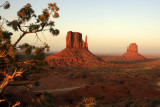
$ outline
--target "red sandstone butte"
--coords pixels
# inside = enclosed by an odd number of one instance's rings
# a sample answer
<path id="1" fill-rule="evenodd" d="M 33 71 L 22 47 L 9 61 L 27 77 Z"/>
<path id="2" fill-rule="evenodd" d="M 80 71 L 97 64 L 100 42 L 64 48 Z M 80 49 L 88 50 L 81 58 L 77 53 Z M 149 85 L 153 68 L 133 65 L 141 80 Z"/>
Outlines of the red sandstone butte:
<path id="1" fill-rule="evenodd" d="M 94 66 L 101 65 L 105 64 L 104 60 L 103 60 L 100 58 L 92 54 L 88 49 L 87 36 L 85 37 L 85 41 L 82 40 L 82 34 L 78 32 L 74 32 L 70 31 L 67 33 L 66 40 L 66 48 L 60 52 L 56 54 L 46 57 L 47 62 L 48 62 L 51 66 L 55 64 L 56 65 L 73 66 Z"/>
<path id="2" fill-rule="evenodd" d="M 146 58 L 139 54 L 138 51 L 138 47 L 136 43 L 132 43 L 132 45 L 131 43 L 127 49 L 127 51 L 124 55 L 123 53 L 123 60 L 130 61 L 141 61 L 146 59 Z"/>
<path id="3" fill-rule="evenodd" d="M 66 48 L 75 48 L 76 49 L 83 48 L 88 50 L 87 37 L 86 35 L 85 42 L 82 40 L 82 34 L 77 32 L 73 32 L 69 31 L 67 34 L 66 39 Z"/>

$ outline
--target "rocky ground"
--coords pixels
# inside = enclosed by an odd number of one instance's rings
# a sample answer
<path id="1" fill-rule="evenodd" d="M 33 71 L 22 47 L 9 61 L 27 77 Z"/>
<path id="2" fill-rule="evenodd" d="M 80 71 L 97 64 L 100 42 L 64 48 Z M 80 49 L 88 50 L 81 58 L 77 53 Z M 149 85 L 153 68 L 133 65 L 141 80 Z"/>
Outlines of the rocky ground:
<path id="1" fill-rule="evenodd" d="M 68 32 L 66 38 L 66 48 L 60 52 L 56 54 L 52 55 L 46 57 L 47 65 L 42 65 L 38 71 L 33 73 L 33 72 L 26 76 L 28 78 L 24 81 L 15 81 L 5 89 L 4 94 L 6 96 L 14 103 L 18 100 L 20 100 L 22 106 L 33 106 L 33 105 L 38 107 L 43 105 L 50 106 L 46 104 L 53 104 L 57 106 L 65 106 L 74 107 L 82 101 L 84 97 L 89 98 L 93 97 L 98 101 L 98 105 L 101 107 L 154 107 L 160 103 L 160 57 L 144 57 L 138 53 L 138 47 L 134 42 L 129 46 L 126 53 L 119 57 L 99 57 L 93 54 L 88 50 L 87 37 L 84 42 L 82 39 L 82 34 L 77 32 Z M 26 85 L 20 86 L 14 84 L 24 84 Z"/>
<path id="2" fill-rule="evenodd" d="M 128 105 L 136 107 L 148 107 L 155 104 L 159 104 L 160 102 L 159 98 L 160 98 L 160 58 L 153 58 L 146 61 L 134 61 L 130 62 L 126 61 L 113 61 L 112 66 L 106 67 L 99 67 L 95 66 L 89 67 L 80 67 L 58 66 L 54 68 L 47 66 L 43 66 L 42 73 L 32 75 L 32 79 L 28 80 L 27 82 L 34 80 L 38 81 L 39 85 L 37 86 L 33 86 L 31 89 L 25 88 L 25 86 L 18 87 L 8 86 L 5 91 L 5 94 L 9 96 L 9 97 L 14 96 L 14 98 L 20 98 L 22 103 L 23 104 L 34 103 L 31 101 L 43 92 L 48 92 L 53 95 L 52 98 L 52 103 L 58 106 L 63 105 L 69 105 L 70 107 L 74 107 L 80 102 L 81 102 L 84 97 L 95 97 L 98 102 L 100 106 L 104 107 L 111 106 L 120 107 L 118 106 L 125 107 L 129 107 Z M 109 58 L 104 58 L 104 60 L 111 61 Z"/>

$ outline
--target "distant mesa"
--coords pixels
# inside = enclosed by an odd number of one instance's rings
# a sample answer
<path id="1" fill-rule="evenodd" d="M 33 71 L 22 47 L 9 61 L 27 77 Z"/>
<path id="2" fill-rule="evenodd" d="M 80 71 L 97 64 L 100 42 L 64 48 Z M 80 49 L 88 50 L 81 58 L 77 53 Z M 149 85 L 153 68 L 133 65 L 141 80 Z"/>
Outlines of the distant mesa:
<path id="1" fill-rule="evenodd" d="M 136 43 L 131 43 L 127 49 L 127 52 L 123 54 L 122 58 L 123 56 L 123 60 L 130 61 L 137 61 L 146 60 L 146 58 L 139 54 L 138 51 L 138 47 Z"/>
<path id="2" fill-rule="evenodd" d="M 46 57 L 47 62 L 51 65 L 51 66 L 55 64 L 56 65 L 74 66 L 92 66 L 101 65 L 105 63 L 106 62 L 102 59 L 92 54 L 88 49 L 87 36 L 85 37 L 85 41 L 83 41 L 82 36 L 82 34 L 78 32 L 74 32 L 70 31 L 67 33 L 66 40 L 66 48 L 60 52 L 56 54 Z"/>

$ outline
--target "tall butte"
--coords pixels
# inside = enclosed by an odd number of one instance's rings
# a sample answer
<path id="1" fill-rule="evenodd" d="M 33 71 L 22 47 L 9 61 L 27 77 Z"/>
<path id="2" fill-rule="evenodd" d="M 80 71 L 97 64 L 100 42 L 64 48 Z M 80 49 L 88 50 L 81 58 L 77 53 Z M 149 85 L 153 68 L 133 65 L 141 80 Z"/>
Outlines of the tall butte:
<path id="1" fill-rule="evenodd" d="M 71 31 L 67 33 L 66 40 L 66 48 L 73 48 L 78 49 L 83 48 L 88 50 L 87 37 L 86 35 L 85 42 L 82 40 L 82 34 L 77 32 L 71 32 Z"/>
<path id="2" fill-rule="evenodd" d="M 85 37 L 85 41 L 82 40 L 82 34 L 78 32 L 74 32 L 70 31 L 67 33 L 66 40 L 66 48 L 60 52 L 56 54 L 46 57 L 47 62 L 51 65 L 51 66 L 55 64 L 56 65 L 78 66 L 92 66 L 101 65 L 105 64 L 104 60 L 103 60 L 100 58 L 92 54 L 88 49 L 87 36 Z"/>
<path id="3" fill-rule="evenodd" d="M 130 61 L 139 61 L 147 59 L 146 58 L 139 54 L 138 51 L 138 47 L 136 43 L 131 43 L 127 49 L 127 52 L 123 54 L 123 60 Z"/>

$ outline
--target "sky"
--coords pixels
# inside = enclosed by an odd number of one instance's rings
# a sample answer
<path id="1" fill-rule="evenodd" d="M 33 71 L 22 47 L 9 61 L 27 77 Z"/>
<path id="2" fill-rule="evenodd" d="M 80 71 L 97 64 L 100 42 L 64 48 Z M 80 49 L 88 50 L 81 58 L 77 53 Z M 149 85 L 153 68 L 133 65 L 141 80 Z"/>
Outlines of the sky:
<path id="1" fill-rule="evenodd" d="M 15 19 L 17 15 L 17 11 L 21 8 L 28 3 L 31 3 L 32 7 L 37 15 L 41 15 L 42 9 L 46 8 L 48 3 L 56 2 L 59 8 L 60 8 L 59 12 L 60 16 L 58 19 L 53 19 L 55 22 L 55 28 L 60 29 L 60 34 L 57 36 L 53 36 L 48 32 L 44 32 L 46 40 L 40 32 L 39 37 L 45 42 L 46 42 L 51 46 L 50 51 L 60 51 L 65 48 L 66 41 L 66 35 L 68 31 L 78 32 L 82 33 L 84 39 L 86 34 L 88 37 L 88 46 L 90 51 L 94 53 L 110 54 L 115 53 L 123 54 L 126 50 L 128 45 L 132 43 L 137 43 L 140 53 L 160 53 L 160 5 L 160 0 L 8 0 L 11 5 L 10 9 L 6 10 L 0 7 L 0 15 L 10 20 Z M 19 44 L 26 42 L 30 44 L 37 45 L 39 46 L 43 44 L 39 41 L 37 43 L 37 39 L 34 34 L 27 34 L 22 40 Z M 12 37 L 13 44 L 22 32 L 14 32 L 14 35 Z M 5 0 L 0 0 L 0 4 L 4 4 Z"/>

